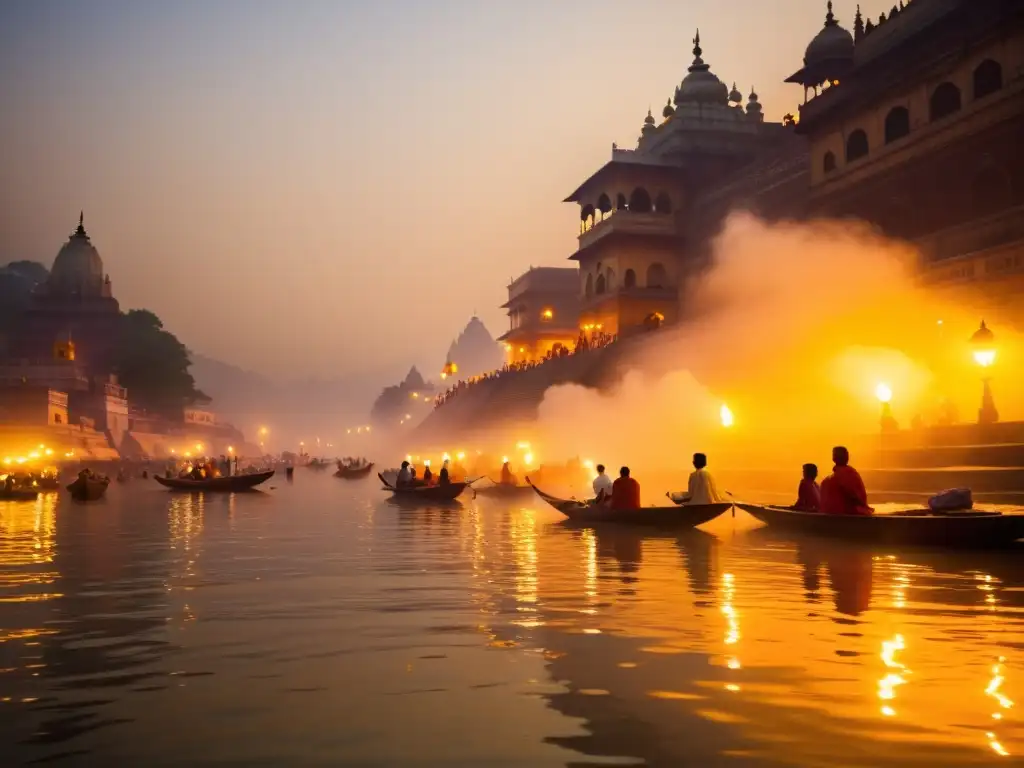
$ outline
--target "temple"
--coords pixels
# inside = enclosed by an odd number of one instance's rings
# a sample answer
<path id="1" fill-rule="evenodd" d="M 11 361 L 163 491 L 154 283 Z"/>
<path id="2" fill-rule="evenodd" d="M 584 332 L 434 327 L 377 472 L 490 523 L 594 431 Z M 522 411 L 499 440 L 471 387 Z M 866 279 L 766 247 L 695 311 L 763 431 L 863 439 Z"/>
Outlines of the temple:
<path id="1" fill-rule="evenodd" d="M 572 349 L 579 337 L 579 272 L 576 268 L 533 267 L 508 284 L 508 301 L 501 307 L 507 310 L 510 329 L 497 339 L 504 344 L 506 363 L 536 362 Z"/>

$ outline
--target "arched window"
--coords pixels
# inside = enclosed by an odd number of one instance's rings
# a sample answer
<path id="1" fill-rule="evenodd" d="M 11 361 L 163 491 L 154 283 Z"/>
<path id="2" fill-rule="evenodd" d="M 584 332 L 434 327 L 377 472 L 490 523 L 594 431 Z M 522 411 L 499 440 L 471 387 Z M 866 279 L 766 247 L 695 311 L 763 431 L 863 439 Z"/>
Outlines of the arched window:
<path id="1" fill-rule="evenodd" d="M 890 110 L 885 119 L 884 128 L 884 138 L 886 145 L 908 135 L 910 131 L 910 123 L 909 112 L 906 107 L 898 106 Z"/>
<path id="2" fill-rule="evenodd" d="M 628 289 L 636 287 L 636 272 L 632 269 L 627 269 L 624 274 L 624 288 Z"/>
<path id="3" fill-rule="evenodd" d="M 648 267 L 646 275 L 646 286 L 649 288 L 668 288 L 668 276 L 665 267 L 660 263 L 653 263 Z"/>
<path id="4" fill-rule="evenodd" d="M 595 212 L 594 207 L 590 204 L 586 204 L 581 210 L 581 219 L 583 223 L 583 230 L 585 231 L 593 225 Z"/>
<path id="5" fill-rule="evenodd" d="M 616 210 L 626 210 L 628 206 L 627 199 L 623 193 L 618 193 L 616 201 Z"/>
<path id="6" fill-rule="evenodd" d="M 649 194 L 643 187 L 638 187 L 631 195 L 629 201 L 629 209 L 631 212 L 648 213 L 652 210 L 652 202 Z"/>
<path id="7" fill-rule="evenodd" d="M 611 201 L 608 195 L 604 193 L 602 193 L 597 202 L 597 209 L 600 211 L 602 220 L 606 214 L 610 213 L 612 209 Z"/>
<path id="8" fill-rule="evenodd" d="M 605 294 L 606 288 L 605 276 L 601 275 L 597 277 L 595 288 L 595 294 L 600 295 Z"/>
<path id="9" fill-rule="evenodd" d="M 832 172 L 836 169 L 836 159 L 834 154 L 830 151 L 825 153 L 823 160 L 823 170 L 825 174 Z"/>
<path id="10" fill-rule="evenodd" d="M 606 287 L 607 291 L 612 292 L 615 288 L 615 272 L 610 268 L 608 268 L 605 273 Z"/>
<path id="11" fill-rule="evenodd" d="M 856 129 L 848 136 L 846 144 L 846 158 L 847 162 L 851 162 L 867 156 L 869 149 L 868 139 L 865 132 L 860 129 Z"/>
<path id="12" fill-rule="evenodd" d="M 663 192 L 657 196 L 654 207 L 656 212 L 662 214 L 670 214 L 672 211 L 672 203 L 667 193 Z"/>
<path id="13" fill-rule="evenodd" d="M 585 296 L 589 298 L 593 295 L 594 287 L 593 275 L 588 273 L 586 278 L 585 287 Z"/>
<path id="14" fill-rule="evenodd" d="M 1002 88 L 1002 69 L 1000 63 L 990 59 L 982 62 L 976 67 L 973 73 L 973 99 L 979 99 L 996 92 Z"/>
<path id="15" fill-rule="evenodd" d="M 930 100 L 930 120 L 934 121 L 942 119 L 959 111 L 961 107 L 961 97 L 959 89 L 953 84 L 949 82 L 942 82 L 932 93 Z"/>

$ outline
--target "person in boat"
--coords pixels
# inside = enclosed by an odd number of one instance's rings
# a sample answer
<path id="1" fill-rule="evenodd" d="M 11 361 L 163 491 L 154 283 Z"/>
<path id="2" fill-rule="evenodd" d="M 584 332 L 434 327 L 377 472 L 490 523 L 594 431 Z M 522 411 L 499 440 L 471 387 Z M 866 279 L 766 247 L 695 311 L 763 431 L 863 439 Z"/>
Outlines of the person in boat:
<path id="1" fill-rule="evenodd" d="M 411 486 L 414 480 L 414 472 L 410 467 L 410 463 L 407 461 L 403 461 L 396 480 L 396 487 L 401 488 Z"/>
<path id="2" fill-rule="evenodd" d="M 723 498 L 713 477 L 707 469 L 707 456 L 702 453 L 695 453 L 693 457 L 693 465 L 695 469 L 689 476 L 687 493 L 682 500 L 682 505 L 702 505 L 722 502 Z"/>
<path id="3" fill-rule="evenodd" d="M 433 478 L 433 474 L 428 463 L 425 466 L 423 477 L 423 483 L 426 485 L 431 485 Z"/>
<path id="4" fill-rule="evenodd" d="M 4 488 L 7 493 L 13 492 L 15 485 L 15 479 L 13 474 L 8 474 L 5 479 L 4 484 Z"/>
<path id="5" fill-rule="evenodd" d="M 803 477 L 799 485 L 797 502 L 793 506 L 794 511 L 815 512 L 819 511 L 821 499 L 820 489 L 816 480 L 818 469 L 816 465 L 812 463 L 803 464 Z"/>
<path id="6" fill-rule="evenodd" d="M 508 461 L 505 461 L 502 466 L 501 470 L 500 485 L 509 485 L 513 486 L 517 485 L 517 480 L 514 474 L 511 472 Z"/>
<path id="7" fill-rule="evenodd" d="M 438 480 L 440 486 L 445 486 L 450 485 L 450 477 L 448 467 L 449 462 L 445 460 L 439 473 Z"/>
<path id="8" fill-rule="evenodd" d="M 846 447 L 838 446 L 832 450 L 832 457 L 835 465 L 832 473 L 822 481 L 820 489 L 820 511 L 825 514 L 848 515 L 871 515 L 874 511 L 867 503 L 866 489 L 859 472 L 849 465 L 849 453 Z"/>
<path id="9" fill-rule="evenodd" d="M 611 508 L 618 510 L 640 510 L 640 487 L 637 481 L 630 476 L 630 469 L 624 465 L 620 470 L 620 476 L 612 483 L 611 502 Z"/>
<path id="10" fill-rule="evenodd" d="M 606 474 L 604 464 L 598 464 L 596 468 L 597 474 L 593 481 L 593 490 L 595 495 L 594 504 L 600 504 L 606 502 L 611 498 L 613 483 L 610 477 Z"/>

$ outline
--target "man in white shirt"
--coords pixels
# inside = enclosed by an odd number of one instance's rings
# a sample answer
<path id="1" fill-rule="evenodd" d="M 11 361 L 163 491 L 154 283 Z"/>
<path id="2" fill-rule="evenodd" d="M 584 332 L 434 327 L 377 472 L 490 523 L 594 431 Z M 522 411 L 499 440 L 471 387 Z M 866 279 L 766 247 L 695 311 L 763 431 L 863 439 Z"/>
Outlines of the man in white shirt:
<path id="1" fill-rule="evenodd" d="M 693 457 L 693 463 L 695 470 L 689 477 L 687 495 L 682 499 L 682 504 L 689 505 L 702 505 L 722 502 L 724 498 L 719 492 L 714 479 L 707 469 L 707 459 L 704 453 L 696 453 Z"/>
<path id="2" fill-rule="evenodd" d="M 396 479 L 396 487 L 407 487 L 412 485 L 414 477 L 408 461 L 403 461 L 402 463 Z"/>
<path id="3" fill-rule="evenodd" d="M 610 477 L 606 474 L 604 465 L 599 464 L 596 468 L 598 473 L 593 482 L 593 488 L 595 495 L 595 503 L 601 503 L 611 497 L 613 483 Z"/>

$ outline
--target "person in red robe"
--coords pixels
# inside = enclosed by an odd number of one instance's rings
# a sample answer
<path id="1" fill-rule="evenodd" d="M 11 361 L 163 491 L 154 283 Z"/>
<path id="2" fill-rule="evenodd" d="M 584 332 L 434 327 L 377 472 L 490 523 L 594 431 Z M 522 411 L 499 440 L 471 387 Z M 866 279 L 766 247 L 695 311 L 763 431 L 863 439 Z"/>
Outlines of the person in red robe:
<path id="1" fill-rule="evenodd" d="M 630 476 L 630 471 L 628 467 L 621 467 L 619 476 L 612 485 L 611 508 L 618 510 L 640 510 L 640 487 L 637 481 Z"/>
<path id="2" fill-rule="evenodd" d="M 818 469 L 814 463 L 803 464 L 803 476 L 798 489 L 798 499 L 793 508 L 798 511 L 811 512 L 819 512 L 821 499 L 819 486 L 816 481 Z"/>
<path id="3" fill-rule="evenodd" d="M 845 447 L 840 446 L 833 448 L 832 457 L 835 464 L 832 474 L 822 481 L 820 491 L 820 511 L 827 514 L 870 515 L 875 511 L 867 504 L 866 490 L 859 472 L 849 465 L 849 453 Z"/>

